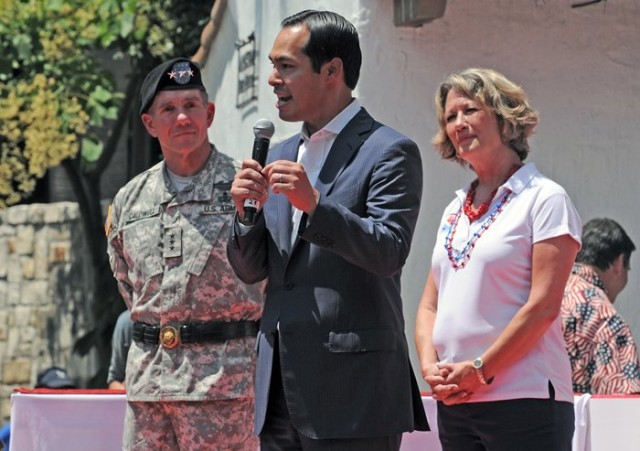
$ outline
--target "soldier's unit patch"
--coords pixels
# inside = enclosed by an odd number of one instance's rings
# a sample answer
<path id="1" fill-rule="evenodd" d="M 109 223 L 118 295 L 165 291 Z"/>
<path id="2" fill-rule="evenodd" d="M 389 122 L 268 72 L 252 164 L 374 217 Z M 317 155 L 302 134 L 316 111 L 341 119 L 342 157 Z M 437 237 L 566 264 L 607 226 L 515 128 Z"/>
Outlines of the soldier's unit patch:
<path id="1" fill-rule="evenodd" d="M 110 204 L 108 208 L 106 220 L 104 228 L 105 228 L 105 232 L 106 236 L 108 236 L 112 226 L 112 221 L 111 217 L 112 213 L 112 204 Z"/>

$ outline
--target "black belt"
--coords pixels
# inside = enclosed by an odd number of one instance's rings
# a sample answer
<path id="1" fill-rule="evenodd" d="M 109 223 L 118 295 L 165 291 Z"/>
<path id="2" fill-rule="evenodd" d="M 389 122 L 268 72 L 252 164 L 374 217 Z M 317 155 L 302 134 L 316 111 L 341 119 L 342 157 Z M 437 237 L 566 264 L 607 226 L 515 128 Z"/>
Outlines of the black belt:
<path id="1" fill-rule="evenodd" d="M 177 346 L 181 343 L 184 344 L 204 342 L 222 342 L 227 340 L 257 335 L 259 328 L 259 321 L 238 321 L 236 322 L 213 322 L 194 324 L 155 326 L 137 322 L 133 323 L 132 337 L 134 341 L 155 345 L 160 344 L 166 348 L 171 349 Z"/>

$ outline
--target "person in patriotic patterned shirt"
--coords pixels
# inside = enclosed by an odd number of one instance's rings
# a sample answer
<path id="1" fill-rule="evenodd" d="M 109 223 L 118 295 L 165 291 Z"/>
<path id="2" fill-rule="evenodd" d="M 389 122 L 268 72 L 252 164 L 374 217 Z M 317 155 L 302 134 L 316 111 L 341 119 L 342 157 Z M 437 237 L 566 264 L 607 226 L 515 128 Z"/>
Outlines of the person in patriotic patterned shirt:
<path id="1" fill-rule="evenodd" d="M 603 394 L 622 393 L 640 393 L 640 364 L 636 347 L 630 328 L 613 306 L 616 298 L 626 285 L 630 263 L 630 256 L 635 246 L 622 227 L 612 219 L 603 218 L 592 220 L 585 224 L 582 237 L 582 248 L 578 255 L 564 293 L 562 311 L 564 336 L 572 368 L 573 389 L 577 393 Z"/>

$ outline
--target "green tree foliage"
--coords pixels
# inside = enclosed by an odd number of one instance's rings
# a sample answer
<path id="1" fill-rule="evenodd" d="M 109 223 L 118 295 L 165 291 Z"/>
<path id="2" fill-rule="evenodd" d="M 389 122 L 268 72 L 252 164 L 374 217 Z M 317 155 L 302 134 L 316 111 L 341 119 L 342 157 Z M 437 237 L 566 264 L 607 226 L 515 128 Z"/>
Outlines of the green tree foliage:
<path id="1" fill-rule="evenodd" d="M 196 26 L 199 19 L 206 18 L 213 2 L 185 2 L 169 0 L 0 0 L 0 131 L 0 209 L 16 203 L 33 192 L 37 178 L 41 178 L 49 168 L 57 166 L 65 159 L 79 156 L 82 170 L 89 171 L 103 154 L 104 143 L 91 132 L 118 117 L 125 95 L 117 91 L 112 75 L 101 66 L 100 51 L 110 51 L 114 57 L 131 61 L 134 66 L 143 69 L 153 61 L 172 55 L 190 41 L 191 46 L 200 41 L 194 34 L 202 30 Z M 183 45 L 176 45 L 175 37 L 181 38 Z M 193 12 L 203 15 L 193 19 Z"/>
<path id="2" fill-rule="evenodd" d="M 116 149 L 119 138 L 131 117 L 129 112 L 136 103 L 140 84 L 145 74 L 160 61 L 169 57 L 192 55 L 199 46 L 202 29 L 208 20 L 214 0 L 0 0 L 0 136 L 0 209 L 16 204 L 29 197 L 41 177 L 51 168 L 62 165 L 79 204 L 95 276 L 93 297 L 96 328 L 75 344 L 81 354 L 96 346 L 103 367 L 90 386 L 103 382 L 110 350 L 110 335 L 117 315 L 122 307 L 106 258 L 100 190 L 100 177 Z M 114 58 L 129 68 L 125 87 L 120 93 L 114 76 L 103 64 L 106 58 Z"/>

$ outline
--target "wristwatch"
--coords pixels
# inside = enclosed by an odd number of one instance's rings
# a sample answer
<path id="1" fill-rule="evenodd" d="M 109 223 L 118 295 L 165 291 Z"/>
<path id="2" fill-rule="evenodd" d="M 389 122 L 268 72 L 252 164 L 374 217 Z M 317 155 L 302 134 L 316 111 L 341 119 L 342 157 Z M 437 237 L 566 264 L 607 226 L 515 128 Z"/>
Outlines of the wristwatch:
<path id="1" fill-rule="evenodd" d="M 484 363 L 483 359 L 481 357 L 477 357 L 472 363 L 472 365 L 475 371 L 476 375 L 478 379 L 482 385 L 488 385 L 489 383 L 485 378 L 483 369 Z"/>

